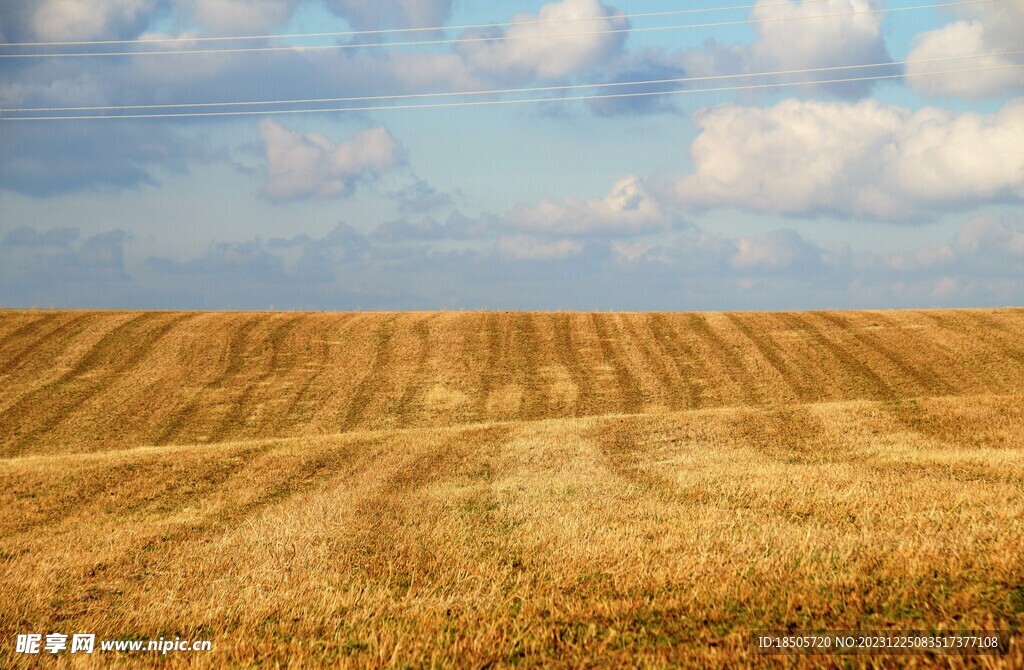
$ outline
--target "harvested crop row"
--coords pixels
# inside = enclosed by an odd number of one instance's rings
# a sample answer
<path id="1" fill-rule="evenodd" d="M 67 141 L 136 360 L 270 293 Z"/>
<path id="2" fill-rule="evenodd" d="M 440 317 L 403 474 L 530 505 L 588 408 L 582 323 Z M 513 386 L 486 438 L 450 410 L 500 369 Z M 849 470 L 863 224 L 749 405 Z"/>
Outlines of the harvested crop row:
<path id="1" fill-rule="evenodd" d="M 676 314 L 593 313 L 279 314 L 234 313 L 0 312 L 0 455 L 104 450 L 145 445 L 207 443 L 241 439 L 325 435 L 354 431 L 638 413 L 657 413 L 704 407 L 777 405 L 795 402 L 866 400 L 896 401 L 918 397 L 1017 393 L 1024 390 L 1024 309 L 891 312 Z"/>
<path id="2" fill-rule="evenodd" d="M 456 667 L 509 666 L 742 666 L 755 661 L 744 635 L 757 628 L 1018 628 L 1024 624 L 1024 472 L 1018 467 L 1024 444 L 1024 395 L 700 409 L 681 412 L 495 423 L 448 428 L 360 431 L 330 437 L 265 440 L 0 459 L 0 630 L 91 631 L 102 637 L 175 637 L 214 640 L 212 656 L 167 656 L 168 666 L 262 667 L 270 657 L 296 665 Z M 981 667 L 1020 667 L 1024 660 L 1020 636 L 1007 657 L 972 659 Z M 133 659 L 107 655 L 103 664 L 131 663 Z M 8 644 L 0 648 L 0 665 L 12 660 Z M 794 659 L 776 658 L 779 665 L 801 667 Z"/>

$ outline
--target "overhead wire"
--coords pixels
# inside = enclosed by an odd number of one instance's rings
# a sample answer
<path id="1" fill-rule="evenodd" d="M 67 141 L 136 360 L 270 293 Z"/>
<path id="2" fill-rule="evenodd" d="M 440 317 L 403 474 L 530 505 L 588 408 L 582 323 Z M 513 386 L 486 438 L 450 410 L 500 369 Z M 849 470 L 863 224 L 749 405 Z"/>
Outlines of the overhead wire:
<path id="1" fill-rule="evenodd" d="M 157 119 L 182 118 L 260 116 L 378 111 L 408 109 L 427 109 L 526 104 L 648 97 L 765 89 L 883 80 L 914 77 L 972 73 L 1019 68 L 1024 67 L 1024 63 L 952 70 L 906 73 L 846 78 L 774 83 L 667 91 L 655 91 L 563 97 L 532 98 L 504 100 L 464 101 L 459 102 L 329 108 L 275 110 L 255 110 L 145 114 L 83 115 L 57 116 L 0 116 L 0 121 L 52 121 L 116 119 Z"/>
<path id="2" fill-rule="evenodd" d="M 790 21 L 870 15 L 972 5 L 1003 1 L 999 0 L 956 0 L 951 2 L 890 8 L 877 8 L 858 11 L 801 16 L 779 17 L 669 26 L 652 26 L 566 33 L 541 33 L 460 38 L 366 43 L 352 43 L 325 45 L 298 45 L 228 48 L 145 51 L 29 53 L 25 54 L 0 54 L 0 59 L 125 57 L 134 56 L 224 54 L 266 52 L 300 52 L 370 48 L 448 45 L 454 44 L 510 41 L 510 40 L 575 37 L 648 32 L 761 24 Z"/>
<path id="3" fill-rule="evenodd" d="M 921 59 L 879 62 L 862 64 L 741 73 L 668 78 L 618 82 L 610 82 L 448 92 L 312 98 L 249 101 L 203 102 L 152 104 L 0 108 L 0 114 L 17 114 L 51 112 L 175 109 L 313 104 L 335 102 L 359 102 L 448 97 L 459 97 L 564 91 L 597 88 L 606 88 L 676 84 L 743 78 L 765 77 L 911 65 L 960 60 L 1002 57 L 1024 55 L 1024 50 L 1018 50 L 958 56 L 950 56 Z"/>
<path id="4" fill-rule="evenodd" d="M 97 40 L 0 43 L 0 47 L 86 46 L 125 44 L 145 44 L 224 41 L 238 41 L 272 39 L 295 39 L 333 37 L 351 37 L 364 35 L 480 29 L 542 25 L 601 20 L 643 18 L 735 11 L 758 8 L 793 6 L 791 2 L 779 2 L 717 7 L 695 8 L 681 10 L 635 13 L 627 13 L 492 23 L 379 29 L 231 36 L 206 36 L 163 38 L 141 38 L 122 40 Z M 802 0 L 802 5 L 819 4 L 832 0 Z"/>

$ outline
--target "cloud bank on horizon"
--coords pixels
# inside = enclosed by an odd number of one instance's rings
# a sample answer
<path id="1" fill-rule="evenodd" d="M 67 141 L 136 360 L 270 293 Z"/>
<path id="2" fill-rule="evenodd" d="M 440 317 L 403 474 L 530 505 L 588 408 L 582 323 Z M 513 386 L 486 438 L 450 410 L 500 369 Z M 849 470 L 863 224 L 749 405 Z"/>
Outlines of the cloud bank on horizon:
<path id="1" fill-rule="evenodd" d="M 0 121 L 0 305 L 9 306 L 356 309 L 395 308 L 763 309 L 1024 304 L 1024 69 L 1020 55 L 871 68 L 893 79 L 832 85 L 835 70 L 711 81 L 714 86 L 771 82 L 776 90 L 688 94 L 702 84 L 684 81 L 523 93 L 519 97 L 667 91 L 681 94 L 527 105 L 262 117 L 25 122 Z M 1021 49 L 1024 2 L 1007 0 L 919 14 L 850 13 L 887 7 L 875 0 L 760 1 L 744 15 L 629 18 L 626 6 L 597 0 L 509 3 L 469 9 L 447 0 L 325 0 L 9 0 L 0 7 L 0 40 L 7 42 L 144 39 L 514 23 L 510 26 L 324 37 L 317 44 L 351 43 L 346 49 L 90 59 L 0 59 L 0 106 L 4 109 L 404 95 L 705 77 L 988 54 Z M 646 32 L 637 27 L 746 19 L 749 26 Z M 371 42 L 447 38 L 469 39 L 457 44 L 380 48 Z M 919 76 L 925 72 L 968 67 L 991 68 L 970 74 Z M 185 41 L 168 48 L 187 49 L 211 43 Z M 281 44 L 263 37 L 244 45 Z M 457 100 L 412 98 L 413 103 Z"/>

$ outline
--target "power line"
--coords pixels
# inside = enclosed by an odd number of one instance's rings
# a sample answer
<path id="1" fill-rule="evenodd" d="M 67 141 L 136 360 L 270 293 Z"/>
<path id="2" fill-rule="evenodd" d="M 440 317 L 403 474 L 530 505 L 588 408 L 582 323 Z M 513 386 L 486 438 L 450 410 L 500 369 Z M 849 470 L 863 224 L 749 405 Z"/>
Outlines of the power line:
<path id="1" fill-rule="evenodd" d="M 84 46 L 127 44 L 145 44 L 222 41 L 239 41 L 263 39 L 298 39 L 320 37 L 335 37 L 364 35 L 496 28 L 555 24 L 586 21 L 617 19 L 645 18 L 692 14 L 722 12 L 771 7 L 794 6 L 790 1 L 781 3 L 740 5 L 668 11 L 576 17 L 495 23 L 454 25 L 423 27 L 345 31 L 235 36 L 180 37 L 172 38 L 148 38 L 124 40 L 107 40 L 0 43 L 0 47 Z M 802 0 L 802 5 L 823 3 L 830 0 Z"/>
<path id="2" fill-rule="evenodd" d="M 645 97 L 661 95 L 677 95 L 804 86 L 850 82 L 856 82 L 954 74 L 962 74 L 1024 67 L 1024 63 L 965 69 L 869 76 L 784 83 L 752 84 L 748 85 L 667 91 L 588 95 L 584 96 L 475 101 L 402 105 L 280 110 L 254 110 L 210 112 L 109 115 L 43 116 L 27 117 L 0 117 L 0 121 L 31 121 L 124 119 L 258 116 L 375 111 L 406 109 L 425 109 L 562 102 Z"/>
<path id="3" fill-rule="evenodd" d="M 1024 50 L 1002 52 L 861 64 L 760 72 L 671 78 L 636 81 L 598 83 L 453 92 L 314 98 L 252 101 L 123 105 L 18 108 L 0 109 L 0 113 L 18 113 L 129 110 L 199 108 L 309 104 L 333 102 L 355 102 L 465 96 L 496 95 L 575 90 L 584 89 L 686 83 L 741 78 L 762 77 L 910 65 L 980 58 L 989 58 L 1022 55 Z"/>
<path id="4" fill-rule="evenodd" d="M 903 7 L 870 9 L 858 11 L 804 16 L 770 18 L 669 26 L 659 26 L 566 33 L 542 33 L 536 34 L 406 41 L 400 42 L 353 43 L 331 45 L 250 47 L 236 48 L 116 52 L 69 52 L 34 54 L 0 54 L 0 59 L 115 57 L 136 56 L 217 54 L 290 51 L 297 52 L 367 48 L 411 46 L 422 46 L 505 41 L 535 38 L 592 36 L 638 32 L 647 32 L 761 24 L 786 21 L 870 15 L 980 4 L 1001 1 L 997 0 L 959 0 L 945 3 Z"/>

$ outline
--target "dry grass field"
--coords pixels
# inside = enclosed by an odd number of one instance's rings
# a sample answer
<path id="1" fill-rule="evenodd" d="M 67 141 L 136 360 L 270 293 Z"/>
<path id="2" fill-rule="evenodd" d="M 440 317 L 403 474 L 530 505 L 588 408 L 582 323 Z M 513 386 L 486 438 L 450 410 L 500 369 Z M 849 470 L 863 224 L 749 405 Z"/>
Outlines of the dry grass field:
<path id="1" fill-rule="evenodd" d="M 1024 634 L 1003 657 L 874 656 L 814 657 L 760 656 L 747 645 L 748 632 L 759 629 L 1024 629 L 1024 309 L 997 310 L 693 314 L 473 313 L 343 314 L 0 311 L 0 667 L 130 667 L 143 666 L 538 667 L 707 666 L 852 667 L 1024 667 Z M 211 639 L 210 654 L 100 653 L 45 659 L 14 654 L 14 636 L 26 632 L 90 632 L 102 637 Z"/>

